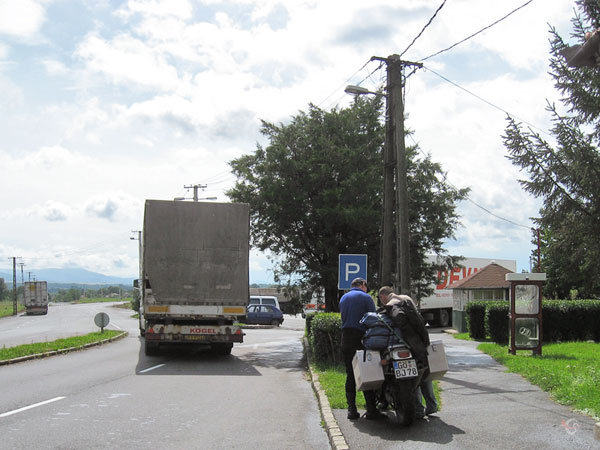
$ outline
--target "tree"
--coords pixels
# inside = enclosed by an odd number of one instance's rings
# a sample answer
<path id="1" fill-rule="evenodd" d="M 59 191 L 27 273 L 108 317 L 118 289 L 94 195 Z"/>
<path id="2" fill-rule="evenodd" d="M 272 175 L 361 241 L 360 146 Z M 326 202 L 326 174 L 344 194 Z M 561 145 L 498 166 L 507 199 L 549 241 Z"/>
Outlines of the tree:
<path id="1" fill-rule="evenodd" d="M 373 284 L 377 277 L 381 229 L 384 130 L 380 120 L 381 100 L 377 98 L 358 98 L 350 107 L 325 111 L 311 104 L 308 111 L 296 114 L 287 125 L 262 122 L 261 132 L 270 142 L 264 149 L 260 144 L 254 152 L 229 162 L 238 179 L 235 185 L 227 194 L 233 201 L 250 203 L 252 244 L 261 250 L 268 250 L 281 258 L 276 276 L 293 275 L 305 285 L 324 288 L 326 307 L 330 312 L 338 309 L 339 293 L 337 289 L 338 255 L 346 253 L 368 254 L 369 281 Z M 455 202 L 464 197 L 467 191 L 455 191 L 439 179 L 443 176 L 439 167 L 428 158 L 417 160 L 417 148 L 409 148 L 408 152 L 410 228 L 411 236 L 411 276 L 420 293 L 434 279 L 438 268 L 425 263 L 425 253 L 433 252 L 443 254 L 442 242 L 452 236 L 457 222 Z"/>
<path id="2" fill-rule="evenodd" d="M 5 283 L 4 278 L 0 278 L 0 301 L 4 300 L 5 296 L 7 295 L 8 290 Z"/>
<path id="3" fill-rule="evenodd" d="M 600 157 L 599 153 L 600 135 L 600 67 L 570 67 L 562 54 L 567 46 L 555 29 L 551 29 L 551 51 L 550 66 L 555 85 L 562 96 L 561 102 L 567 113 L 561 113 L 555 105 L 548 105 L 547 109 L 552 116 L 553 124 L 551 132 L 556 142 L 553 146 L 532 130 L 523 130 L 523 126 L 510 117 L 503 138 L 509 153 L 508 158 L 528 174 L 528 179 L 519 181 L 525 190 L 543 199 L 543 205 L 534 221 L 540 229 L 541 239 L 541 271 L 548 273 L 547 293 L 554 297 L 567 298 L 572 288 L 578 289 L 579 295 L 590 298 L 600 296 L 600 241 L 597 236 L 597 228 L 600 218 Z M 600 27 L 600 5 L 597 1 L 578 0 L 576 15 L 572 21 L 574 30 L 572 35 L 580 42 L 584 43 L 586 34 Z"/>

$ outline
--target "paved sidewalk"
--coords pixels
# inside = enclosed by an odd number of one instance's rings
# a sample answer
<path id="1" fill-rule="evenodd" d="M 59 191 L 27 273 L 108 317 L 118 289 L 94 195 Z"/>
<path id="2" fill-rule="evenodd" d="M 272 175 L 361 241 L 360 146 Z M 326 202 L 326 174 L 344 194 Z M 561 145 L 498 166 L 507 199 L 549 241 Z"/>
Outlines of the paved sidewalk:
<path id="1" fill-rule="evenodd" d="M 431 332 L 430 337 L 444 341 L 450 369 L 442 381 L 442 410 L 434 416 L 416 422 L 411 427 L 405 428 L 394 425 L 391 421 L 371 422 L 363 418 L 353 422 L 346 420 L 346 410 L 332 410 L 347 445 L 351 449 L 365 449 L 369 448 L 386 449 L 433 449 L 443 447 L 447 449 L 531 449 L 535 448 L 552 449 L 600 449 L 600 441 L 594 439 L 594 420 L 553 402 L 547 393 L 532 385 L 519 375 L 505 372 L 505 368 L 486 355 L 476 349 L 477 342 L 456 340 L 449 334 Z"/>

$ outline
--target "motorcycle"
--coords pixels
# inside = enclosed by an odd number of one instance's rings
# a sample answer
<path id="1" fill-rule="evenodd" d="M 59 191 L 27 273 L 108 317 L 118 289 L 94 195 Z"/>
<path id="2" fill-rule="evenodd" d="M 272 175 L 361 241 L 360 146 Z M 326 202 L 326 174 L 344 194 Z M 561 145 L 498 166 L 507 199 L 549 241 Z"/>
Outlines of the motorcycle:
<path id="1" fill-rule="evenodd" d="M 395 413 L 396 422 L 400 425 L 407 426 L 412 424 L 416 416 L 415 400 L 416 396 L 415 392 L 428 368 L 419 363 L 414 357 L 409 346 L 399 334 L 398 330 L 394 328 L 387 317 L 376 313 L 368 313 L 362 321 L 367 327 L 367 332 L 363 340 L 363 344 L 367 350 L 379 350 L 381 358 L 381 363 L 383 370 L 384 380 L 377 392 L 377 401 L 379 409 L 386 409 L 390 405 Z"/>

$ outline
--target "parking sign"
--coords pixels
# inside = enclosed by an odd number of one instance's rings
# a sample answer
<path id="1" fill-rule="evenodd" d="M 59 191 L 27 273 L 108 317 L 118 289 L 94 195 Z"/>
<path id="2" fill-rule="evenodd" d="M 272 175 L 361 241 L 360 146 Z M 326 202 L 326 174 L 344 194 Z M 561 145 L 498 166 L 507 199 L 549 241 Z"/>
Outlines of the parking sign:
<path id="1" fill-rule="evenodd" d="M 352 280 L 358 277 L 364 278 L 366 281 L 367 275 L 367 255 L 361 254 L 340 254 L 339 257 L 338 285 L 338 289 L 343 290 L 351 289 L 351 284 Z"/>

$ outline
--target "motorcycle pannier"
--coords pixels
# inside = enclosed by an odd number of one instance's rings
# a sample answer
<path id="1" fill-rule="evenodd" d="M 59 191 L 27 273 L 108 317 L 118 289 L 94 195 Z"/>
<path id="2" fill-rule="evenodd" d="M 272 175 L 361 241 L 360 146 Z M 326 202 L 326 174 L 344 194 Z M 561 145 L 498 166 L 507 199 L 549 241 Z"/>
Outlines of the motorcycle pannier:
<path id="1" fill-rule="evenodd" d="M 352 361 L 354 374 L 357 390 L 362 391 L 373 390 L 379 388 L 383 382 L 384 378 L 383 370 L 381 363 L 380 355 L 379 351 L 365 350 L 358 350 L 354 356 Z"/>
<path id="2" fill-rule="evenodd" d="M 428 357 L 428 362 L 430 374 L 427 378 L 427 381 L 434 380 L 438 380 L 442 378 L 448 370 L 448 365 L 442 340 L 435 340 L 427 347 Z"/>

